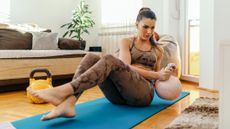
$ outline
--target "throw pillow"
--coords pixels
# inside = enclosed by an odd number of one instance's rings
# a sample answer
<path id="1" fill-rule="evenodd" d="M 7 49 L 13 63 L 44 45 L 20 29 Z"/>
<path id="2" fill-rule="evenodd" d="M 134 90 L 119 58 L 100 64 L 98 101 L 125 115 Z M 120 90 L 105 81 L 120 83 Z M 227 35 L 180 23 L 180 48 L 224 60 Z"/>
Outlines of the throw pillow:
<path id="1" fill-rule="evenodd" d="M 9 26 L 9 24 L 5 23 L 0 23 L 0 29 L 7 29 Z"/>
<path id="2" fill-rule="evenodd" d="M 32 47 L 32 34 L 27 32 L 20 31 L 11 29 L 0 29 L 0 48 L 1 50 L 6 49 L 31 49 Z"/>
<path id="3" fill-rule="evenodd" d="M 54 33 L 40 32 L 32 32 L 33 36 L 32 49 L 37 50 L 53 50 L 58 49 L 58 33 Z"/>
<path id="4" fill-rule="evenodd" d="M 180 77 L 181 67 L 181 62 L 180 51 L 179 44 L 176 39 L 173 36 L 166 34 L 162 35 L 160 35 L 160 39 L 158 40 L 158 44 L 164 49 L 163 58 L 161 62 L 161 68 L 163 68 L 167 66 L 167 64 L 172 63 L 176 64 L 177 69 L 176 70 L 177 72 L 176 73 L 178 77 Z"/>
<path id="5" fill-rule="evenodd" d="M 59 38 L 58 45 L 59 48 L 62 49 L 80 49 L 81 48 L 81 44 L 78 40 L 63 38 Z"/>

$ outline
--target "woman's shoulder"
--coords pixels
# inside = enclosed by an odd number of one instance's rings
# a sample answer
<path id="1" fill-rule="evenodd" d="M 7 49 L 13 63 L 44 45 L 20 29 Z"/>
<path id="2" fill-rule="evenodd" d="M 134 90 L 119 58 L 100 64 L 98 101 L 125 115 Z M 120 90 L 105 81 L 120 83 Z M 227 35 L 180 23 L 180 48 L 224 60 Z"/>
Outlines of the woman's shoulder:
<path id="1" fill-rule="evenodd" d="M 125 37 L 127 38 L 123 38 L 122 37 L 121 42 L 125 42 L 132 43 L 134 39 L 134 37 Z"/>
<path id="2" fill-rule="evenodd" d="M 127 38 L 122 38 L 120 42 L 120 46 L 121 44 L 123 47 L 123 45 L 131 47 L 133 43 L 134 37 L 125 37 Z"/>

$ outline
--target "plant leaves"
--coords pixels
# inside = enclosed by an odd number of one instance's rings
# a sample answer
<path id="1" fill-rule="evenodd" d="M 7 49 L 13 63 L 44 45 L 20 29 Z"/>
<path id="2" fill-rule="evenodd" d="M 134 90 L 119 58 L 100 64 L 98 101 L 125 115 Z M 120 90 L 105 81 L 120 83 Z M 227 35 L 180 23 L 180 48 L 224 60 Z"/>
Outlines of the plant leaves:
<path id="1" fill-rule="evenodd" d="M 61 26 L 61 28 L 62 28 L 69 25 L 70 24 L 72 23 L 67 23 Z"/>
<path id="2" fill-rule="evenodd" d="M 64 33 L 63 38 L 67 37 L 66 36 L 69 32 L 70 31 L 68 31 Z"/>
<path id="3" fill-rule="evenodd" d="M 92 12 L 87 9 L 89 9 L 89 5 L 85 3 L 85 0 L 80 0 L 80 4 L 77 7 L 77 8 L 72 11 L 72 13 L 71 22 L 65 24 L 61 26 L 61 28 L 66 27 L 67 27 L 67 30 L 63 36 L 64 37 L 68 35 L 69 37 L 73 38 L 77 38 L 78 40 L 82 40 L 82 34 L 86 33 L 89 34 L 88 28 L 93 27 L 94 24 L 95 26 L 95 23 L 91 15 Z"/>

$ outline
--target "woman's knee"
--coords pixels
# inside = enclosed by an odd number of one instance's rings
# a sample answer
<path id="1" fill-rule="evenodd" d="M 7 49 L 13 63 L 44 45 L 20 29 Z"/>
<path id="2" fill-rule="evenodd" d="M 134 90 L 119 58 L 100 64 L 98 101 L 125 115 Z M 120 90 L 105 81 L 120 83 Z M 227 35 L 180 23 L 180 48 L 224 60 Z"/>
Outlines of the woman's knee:
<path id="1" fill-rule="evenodd" d="M 101 57 L 97 55 L 92 53 L 87 53 L 84 58 L 96 59 L 99 60 L 100 58 Z"/>
<path id="2" fill-rule="evenodd" d="M 85 66 L 83 67 L 86 67 L 91 66 L 95 64 L 96 62 L 100 60 L 100 56 L 96 55 L 97 54 L 88 53 L 88 55 L 87 53 L 81 61 L 82 66 L 83 65 L 87 65 Z"/>
<path id="3" fill-rule="evenodd" d="M 117 60 L 117 58 L 110 54 L 108 54 L 104 56 L 103 55 L 102 59 L 107 60 Z"/>
<path id="4" fill-rule="evenodd" d="M 104 56 L 103 55 L 102 60 L 104 60 L 104 61 L 107 65 L 111 65 L 113 68 L 117 68 L 122 69 L 127 67 L 127 65 L 124 65 L 126 64 L 121 61 L 121 60 L 110 54 Z"/>

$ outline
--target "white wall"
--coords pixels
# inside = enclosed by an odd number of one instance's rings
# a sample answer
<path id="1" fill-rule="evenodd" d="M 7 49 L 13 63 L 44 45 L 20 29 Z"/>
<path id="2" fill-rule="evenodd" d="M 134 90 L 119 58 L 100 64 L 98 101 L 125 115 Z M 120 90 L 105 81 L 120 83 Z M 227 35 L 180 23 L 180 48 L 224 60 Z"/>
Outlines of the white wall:
<path id="1" fill-rule="evenodd" d="M 201 16 L 200 31 L 201 35 L 200 44 L 201 42 L 200 51 L 200 64 L 200 84 L 199 82 L 200 87 L 202 87 L 212 89 L 220 89 L 220 82 L 223 78 L 220 78 L 219 61 L 219 48 L 220 42 L 225 41 L 230 39 L 229 35 L 230 23 L 230 16 L 229 11 L 228 5 L 230 5 L 230 1 L 228 0 L 202 0 L 201 3 Z"/>
<path id="2" fill-rule="evenodd" d="M 67 0 L 63 1 L 49 0 L 11 0 L 11 19 L 10 19 L 12 23 L 20 24 L 25 23 L 35 23 L 42 27 L 49 28 L 54 32 L 58 32 L 60 38 L 64 32 L 64 28 L 60 28 L 62 24 L 69 22 L 72 14 L 72 10 L 78 5 L 80 0 Z M 158 19 L 157 24 L 156 31 L 161 34 L 166 33 L 173 35 L 179 39 L 178 32 L 179 21 L 174 17 L 178 17 L 178 13 L 176 9 L 176 4 L 175 4 L 177 0 L 160 0 L 162 1 L 156 0 L 143 0 L 143 5 L 151 8 L 156 14 Z M 98 33 L 100 29 L 101 25 L 101 12 L 100 8 L 101 4 L 101 0 L 86 0 L 86 3 L 89 4 L 89 7 L 92 12 L 93 17 L 96 24 L 90 31 L 90 35 L 83 35 L 84 39 L 86 39 L 87 43 L 87 47 L 94 45 L 100 45 L 98 37 Z"/>
<path id="3" fill-rule="evenodd" d="M 201 0 L 200 9 L 201 12 L 200 17 L 200 73 L 199 86 L 202 87 L 210 89 L 213 89 L 214 87 L 214 30 L 214 1 L 212 0 Z"/>
<path id="4" fill-rule="evenodd" d="M 230 90 L 229 86 L 230 84 L 230 76 L 229 78 L 230 70 L 229 66 L 230 64 L 230 60 L 229 56 L 230 52 L 230 35 L 229 31 L 230 27 L 230 13 L 229 15 L 230 9 L 229 10 L 230 1 L 228 0 L 213 0 L 214 2 L 214 23 L 214 27 L 213 31 L 214 35 L 214 82 L 214 88 L 220 89 L 220 121 L 219 128 L 222 129 L 226 129 L 230 128 L 230 124 L 228 120 L 230 116 L 230 113 L 229 109 L 230 107 L 229 100 L 230 94 L 229 96 Z"/>
<path id="5" fill-rule="evenodd" d="M 0 0 L 0 4 L 1 2 L 0 7 L 0 23 L 4 23 L 7 22 L 5 23 L 9 22 L 10 14 L 10 0 Z"/>
<path id="6" fill-rule="evenodd" d="M 230 82 L 229 76 L 230 74 L 230 57 L 229 59 L 230 51 L 230 39 L 228 42 L 227 40 L 225 41 L 220 42 L 220 46 L 219 60 L 220 64 L 219 65 L 219 70 L 220 72 L 219 77 L 221 78 L 220 85 L 221 83 L 220 92 L 220 103 L 219 101 L 220 110 L 219 110 L 220 112 L 219 117 L 220 115 L 219 129 L 229 129 L 230 127 L 229 119 L 230 115 L 230 107 L 229 100 L 230 96 L 229 91 L 230 93 L 230 86 L 229 88 Z"/>
<path id="7" fill-rule="evenodd" d="M 154 30 L 160 34 L 169 34 L 175 37 L 179 40 L 179 24 L 181 16 L 179 11 L 178 8 L 180 8 L 179 1 L 180 0 L 143 0 L 143 7 L 148 7 L 152 9 L 156 14 L 157 17 L 156 30 Z M 96 11 L 100 11 L 99 9 L 94 11 L 97 16 L 96 15 L 96 19 L 98 19 L 98 23 L 100 23 L 101 16 L 99 14 L 101 13 Z M 100 7 L 100 1 L 102 0 L 98 0 L 97 4 L 98 8 Z M 97 26 L 98 27 L 97 32 L 99 32 L 100 26 L 99 24 L 99 27 Z M 94 0 L 90 0 L 92 1 Z M 95 39 L 97 39 L 96 37 Z M 181 43 L 180 41 L 179 43 Z"/>
<path id="8" fill-rule="evenodd" d="M 219 50 L 221 42 L 226 41 L 230 41 L 230 32 L 229 34 L 230 26 L 230 8 L 229 10 L 230 1 L 228 0 L 213 0 L 214 2 L 214 31 L 214 54 L 215 52 L 214 59 L 214 79 L 215 77 L 214 86 L 215 88 L 219 89 L 220 83 L 221 85 L 220 81 L 222 81 L 222 78 L 220 78 L 220 69 L 219 69 L 221 64 L 220 64 L 219 60 L 220 56 L 219 56 L 220 51 Z M 230 94 L 230 91 L 229 92 Z"/>
<path id="9" fill-rule="evenodd" d="M 180 5 L 178 0 L 143 0 L 143 6 L 145 6 L 149 7 L 155 12 L 157 16 L 157 20 L 156 31 L 157 32 L 161 34 L 169 34 L 179 39 L 179 25 L 180 19 L 181 17 L 179 7 L 180 9 Z"/>
<path id="10" fill-rule="evenodd" d="M 180 6 L 180 1 L 178 0 L 168 0 L 168 17 L 167 15 L 168 20 L 166 19 L 162 19 L 166 21 L 167 21 L 167 28 L 165 29 L 168 29 L 168 34 L 172 35 L 173 36 L 179 41 L 179 37 L 180 39 L 179 35 L 180 21 L 182 17 L 181 13 L 182 15 L 182 13 L 180 9 L 181 9 Z M 180 41 L 179 43 L 181 43 Z"/>
<path id="11" fill-rule="evenodd" d="M 54 32 L 58 32 L 59 33 L 59 37 L 63 37 L 62 36 L 65 31 L 66 30 L 64 28 L 60 28 L 60 26 L 70 21 L 73 9 L 77 8 L 78 5 L 80 0 L 66 0 L 62 1 L 52 0 L 11 0 L 11 15 L 10 19 L 11 23 L 19 24 L 28 23 L 33 23 L 37 24 L 42 27 L 51 29 L 53 33 Z M 96 24 L 93 29 L 90 29 L 90 36 L 84 35 L 85 38 L 87 42 L 87 46 L 88 46 L 93 43 L 95 43 L 96 32 L 98 28 L 98 22 L 101 22 L 97 19 L 98 13 L 101 11 L 97 11 L 100 9 L 100 4 L 99 0 L 86 0 L 86 3 L 89 4 L 90 11 L 92 11 L 95 19 Z"/>
<path id="12" fill-rule="evenodd" d="M 55 0 L 19 0 L 11 0 L 11 22 L 14 23 L 20 24 L 25 23 L 35 23 L 42 27 L 48 28 L 52 29 L 53 32 L 57 32 L 61 31 L 60 26 L 69 21 L 71 17 L 72 12 L 71 12 L 77 5 L 78 1 L 76 0 L 57 1 Z"/>
<path id="13" fill-rule="evenodd" d="M 88 47 L 91 46 L 96 46 L 100 45 L 99 39 L 98 36 L 99 31 L 101 26 L 100 27 L 101 23 L 101 0 L 85 0 L 88 5 L 89 3 L 89 10 L 92 11 L 92 16 L 94 20 L 95 24 L 93 28 L 89 29 L 90 34 L 89 35 L 87 34 L 83 35 L 84 39 L 86 39 L 87 44 L 86 46 L 86 50 L 88 50 Z"/>
<path id="14" fill-rule="evenodd" d="M 148 7 L 152 9 L 155 13 L 157 17 L 157 21 L 155 31 L 159 33 L 163 33 L 164 32 L 163 29 L 164 28 L 163 23 L 163 15 L 165 11 L 163 7 L 164 7 L 163 5 L 165 0 L 160 0 L 162 1 L 156 0 L 143 0 L 143 5 L 144 7 Z"/>

